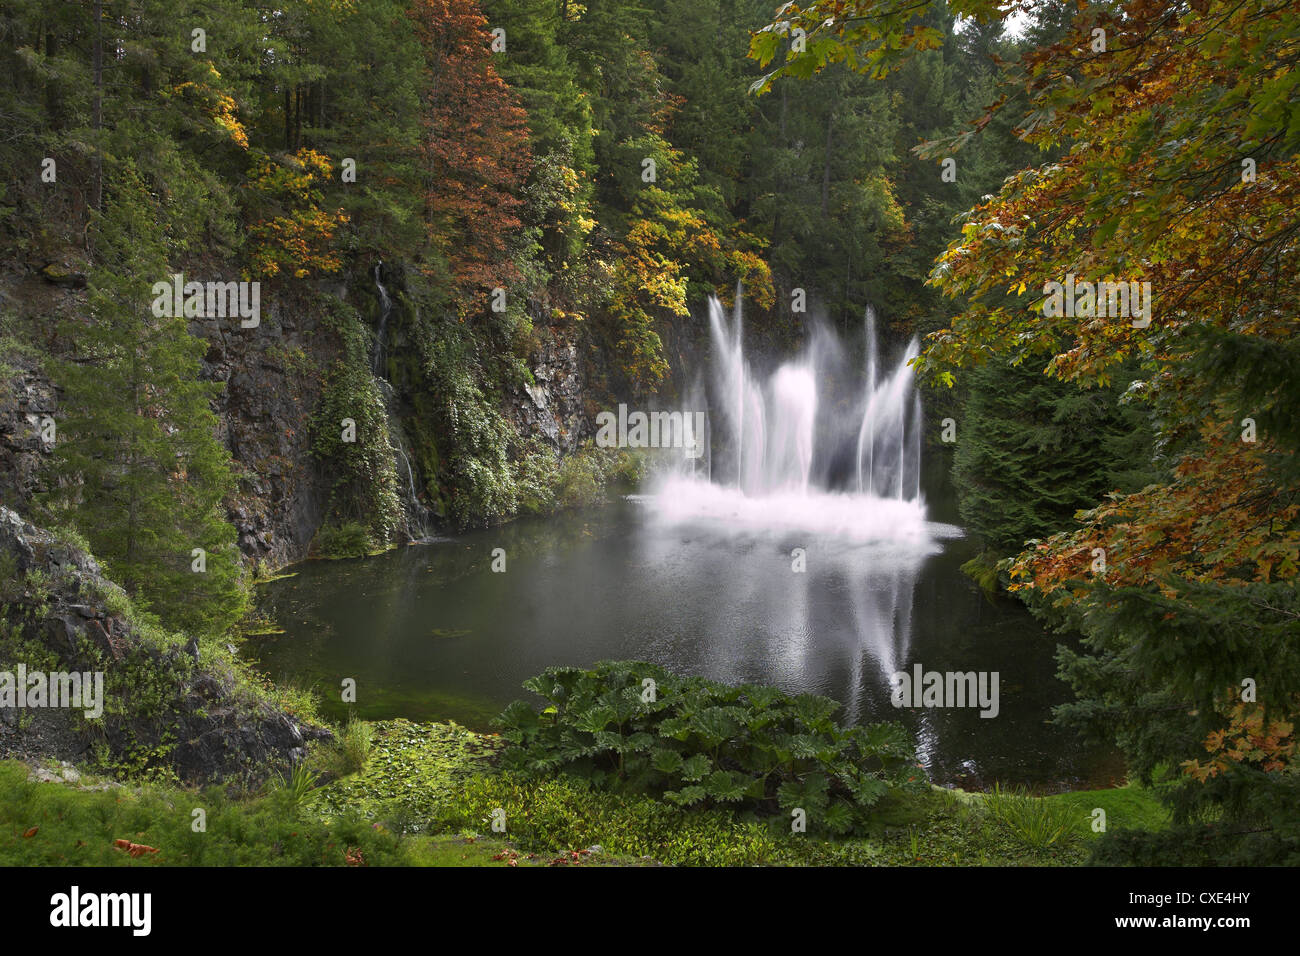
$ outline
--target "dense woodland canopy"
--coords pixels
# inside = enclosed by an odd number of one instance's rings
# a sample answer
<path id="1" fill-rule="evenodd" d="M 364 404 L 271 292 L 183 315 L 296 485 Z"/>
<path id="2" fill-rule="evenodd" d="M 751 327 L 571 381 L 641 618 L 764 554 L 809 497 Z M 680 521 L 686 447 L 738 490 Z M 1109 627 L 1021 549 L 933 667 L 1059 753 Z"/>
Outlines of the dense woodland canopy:
<path id="1" fill-rule="evenodd" d="M 0 14 L 0 241 L 6 261 L 34 269 L 71 256 L 87 272 L 89 313 L 37 332 L 5 326 L 6 345 L 46 355 L 63 391 L 65 444 L 41 507 L 84 531 L 115 573 L 173 626 L 218 631 L 243 612 L 238 552 L 221 503 L 236 481 L 198 372 L 203 349 L 181 321 L 155 321 L 136 277 L 196 272 L 260 280 L 270 301 L 317 308 L 339 345 L 323 377 L 320 422 L 352 414 L 364 434 L 382 434 L 385 402 L 371 371 L 372 327 L 355 310 L 321 302 L 321 289 L 371 275 L 379 263 L 404 264 L 408 350 L 387 356 L 383 377 L 404 389 L 417 417 L 413 446 L 452 523 L 500 521 L 548 494 L 541 453 L 500 414 L 503 394 L 529 378 L 527 360 L 543 325 L 581 343 L 592 362 L 593 399 L 672 397 L 704 297 L 744 289 L 754 336 L 788 347 L 808 329 L 791 293 L 803 288 L 830 322 L 850 328 L 872 302 L 894 341 L 921 334 L 928 418 L 957 421 L 955 453 L 930 438 L 932 460 L 951 464 L 963 521 L 988 549 L 983 567 L 1054 625 L 1084 634 L 1084 650 L 1061 653 L 1061 670 L 1079 695 L 1059 716 L 1122 746 L 1141 776 L 1176 780 L 1172 796 L 1186 830 L 1113 849 L 1140 861 L 1179 845 L 1189 860 L 1294 860 L 1300 839 L 1294 722 L 1300 707 L 1300 524 L 1297 192 L 1300 188 L 1300 14 L 1289 0 L 1019 4 L 979 0 L 820 0 L 773 9 L 772 0 L 290 0 L 270 7 L 245 1 L 97 0 L 85 3 L 8 0 Z M 329 519 L 357 523 L 374 546 L 395 539 L 397 481 L 387 437 L 346 447 L 317 423 L 301 422 L 338 466 Z M 1067 275 L 1150 281 L 1155 291 L 1151 325 L 1043 314 L 1041 289 Z M 212 553 L 203 593 L 167 557 L 198 536 Z M 42 178 L 42 158 L 56 160 L 58 189 Z"/>
<path id="2" fill-rule="evenodd" d="M 1048 619 L 1085 634 L 1086 653 L 1061 652 L 1062 672 L 1080 695 L 1061 715 L 1102 735 L 1116 735 L 1138 771 L 1148 779 L 1176 764 L 1185 779 L 1174 795 L 1179 821 L 1216 821 L 1164 839 L 1183 843 L 1188 858 L 1256 859 L 1296 840 L 1295 718 L 1300 707 L 1296 579 L 1300 542 L 1296 454 L 1300 351 L 1297 338 L 1300 103 L 1295 94 L 1300 17 L 1292 3 L 1197 3 L 1136 2 L 1082 8 L 1074 27 L 1051 43 L 1026 52 L 1011 74 L 1029 101 L 999 100 L 972 128 L 928 145 L 926 155 L 955 154 L 997 116 L 1013 115 L 1023 138 L 1051 156 L 1018 172 L 969 214 L 932 271 L 932 282 L 964 305 L 948 327 L 934 334 L 922 365 L 945 382 L 970 365 L 1020 365 L 1086 389 L 1126 380 L 1125 401 L 1147 409 L 1155 453 L 1166 474 L 1131 494 L 1117 488 L 1055 535 L 1036 540 L 1004 566 L 1016 588 Z M 881 75 L 911 61 L 944 40 L 902 2 L 830 2 L 788 6 L 753 44 L 776 78 L 849 65 Z M 1038 290 L 1065 274 L 1147 278 L 1158 292 L 1150 327 L 1093 316 L 1049 318 Z M 953 9 L 994 22 L 1006 14 L 1001 4 L 971 0 Z M 780 56 L 780 40 L 798 29 L 808 35 L 804 52 Z M 1146 860 L 1153 847 L 1138 841 L 1127 848 Z M 968 453 L 965 466 L 978 477 L 982 465 Z"/>

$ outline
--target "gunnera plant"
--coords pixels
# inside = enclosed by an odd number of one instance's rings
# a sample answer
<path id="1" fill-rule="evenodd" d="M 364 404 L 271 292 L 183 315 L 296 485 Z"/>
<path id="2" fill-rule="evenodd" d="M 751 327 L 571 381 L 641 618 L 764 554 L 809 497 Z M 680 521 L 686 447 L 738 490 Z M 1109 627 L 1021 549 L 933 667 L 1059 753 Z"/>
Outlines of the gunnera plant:
<path id="1" fill-rule="evenodd" d="M 595 787 L 613 791 L 647 793 L 684 808 L 725 806 L 782 821 L 804 819 L 808 828 L 838 835 L 864 831 L 872 808 L 891 790 L 926 786 L 909 734 L 897 722 L 842 728 L 831 718 L 841 705 L 828 698 L 807 694 L 791 696 L 769 686 L 730 686 L 698 677 L 680 677 L 645 662 L 600 662 L 591 669 L 555 666 L 522 685 L 549 702 L 539 713 L 528 701 L 515 701 L 497 718 L 510 745 L 501 758 L 506 769 L 541 776 L 561 771 L 585 778 Z"/>

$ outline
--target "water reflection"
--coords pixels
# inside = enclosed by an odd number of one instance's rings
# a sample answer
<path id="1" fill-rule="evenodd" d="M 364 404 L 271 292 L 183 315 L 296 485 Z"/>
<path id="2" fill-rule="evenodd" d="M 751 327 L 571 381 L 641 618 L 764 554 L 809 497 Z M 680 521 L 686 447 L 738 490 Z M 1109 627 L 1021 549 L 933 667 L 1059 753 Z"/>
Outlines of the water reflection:
<path id="1" fill-rule="evenodd" d="M 293 576 L 267 585 L 262 605 L 286 632 L 249 642 L 249 650 L 271 674 L 316 684 L 330 703 L 343 677 L 357 679 L 359 712 L 369 718 L 455 719 L 483 730 L 504 704 L 521 695 L 520 682 L 551 665 L 589 665 L 601 659 L 646 659 L 679 673 L 700 674 L 721 681 L 771 683 L 790 693 L 815 692 L 843 702 L 842 721 L 902 720 L 919 738 L 926 765 L 937 780 L 1034 782 L 1075 777 L 1096 779 L 1094 768 L 1070 738 L 1046 724 L 1051 705 L 1066 699 L 1067 691 L 1054 677 L 1054 644 L 1016 602 L 989 602 L 957 568 L 971 555 L 969 543 L 932 526 L 922 547 L 907 537 L 870 543 L 792 529 L 728 527 L 707 517 L 670 519 L 643 499 L 543 521 L 524 521 L 358 561 L 306 563 Z M 998 670 L 1003 678 L 999 718 L 980 720 L 977 710 L 896 710 L 890 705 L 888 675 L 918 662 L 933 670 Z M 490 571 L 495 547 L 507 551 L 506 573 Z M 793 572 L 791 551 L 806 549 L 806 572 Z"/>

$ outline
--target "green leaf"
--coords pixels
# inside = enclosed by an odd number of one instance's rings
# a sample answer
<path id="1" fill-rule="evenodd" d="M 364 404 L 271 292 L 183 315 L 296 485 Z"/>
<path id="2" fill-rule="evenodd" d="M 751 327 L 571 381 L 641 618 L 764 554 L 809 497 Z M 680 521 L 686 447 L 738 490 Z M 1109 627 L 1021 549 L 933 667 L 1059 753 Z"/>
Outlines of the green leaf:
<path id="1" fill-rule="evenodd" d="M 683 758 L 679 752 L 662 748 L 652 751 L 651 763 L 653 767 L 663 773 L 678 773 L 683 767 Z"/>
<path id="2" fill-rule="evenodd" d="M 697 754 L 683 761 L 681 772 L 682 779 L 689 781 L 697 781 L 703 779 L 709 772 L 712 766 L 712 761 L 707 755 Z"/>
<path id="3" fill-rule="evenodd" d="M 664 797 L 671 802 L 681 806 L 690 806 L 700 802 L 706 798 L 707 793 L 704 787 L 693 785 L 684 788 L 680 791 L 666 791 Z"/>
<path id="4" fill-rule="evenodd" d="M 577 729 L 591 733 L 602 731 L 615 721 L 616 714 L 612 708 L 605 706 L 596 706 L 578 715 L 573 723 Z"/>
<path id="5" fill-rule="evenodd" d="M 728 771 L 717 770 L 710 774 L 704 782 L 704 786 L 711 798 L 724 802 L 738 802 L 744 798 L 749 781 L 741 775 Z"/>

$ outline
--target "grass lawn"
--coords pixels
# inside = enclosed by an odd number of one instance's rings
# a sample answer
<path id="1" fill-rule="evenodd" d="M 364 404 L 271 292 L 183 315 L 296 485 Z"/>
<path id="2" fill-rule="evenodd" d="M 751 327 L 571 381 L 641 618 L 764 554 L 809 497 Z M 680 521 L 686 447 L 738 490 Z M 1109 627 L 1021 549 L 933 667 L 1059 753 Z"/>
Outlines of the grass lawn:
<path id="1" fill-rule="evenodd" d="M 283 786 L 235 800 L 216 787 L 200 791 L 155 784 L 116 786 L 85 776 L 76 786 L 29 781 L 30 768 L 18 761 L 0 762 L 0 863 L 11 865 L 340 865 L 459 866 L 624 865 L 1074 865 L 1086 863 L 1095 809 L 1104 809 L 1108 828 L 1162 828 L 1166 816 L 1152 791 L 1134 787 L 1067 793 L 1039 799 L 934 790 L 881 803 L 873 833 L 843 841 L 786 832 L 778 824 L 717 809 L 684 811 L 649 797 L 603 793 L 562 774 L 538 781 L 496 771 L 492 763 L 501 741 L 451 724 L 418 724 L 399 720 L 376 723 L 371 751 L 362 770 L 319 787 Z M 505 834 L 493 833 L 493 820 L 505 820 Z"/>

